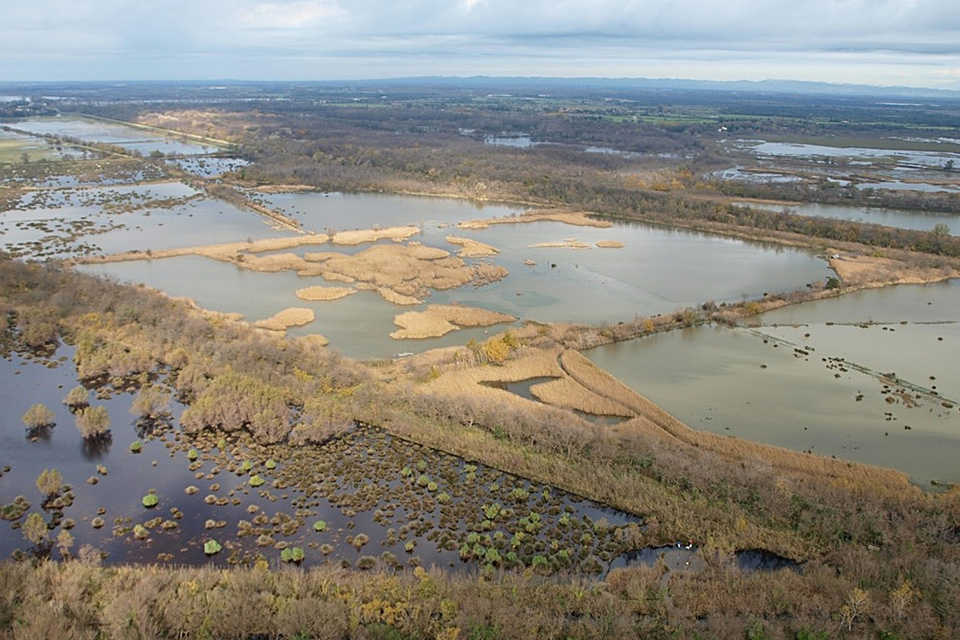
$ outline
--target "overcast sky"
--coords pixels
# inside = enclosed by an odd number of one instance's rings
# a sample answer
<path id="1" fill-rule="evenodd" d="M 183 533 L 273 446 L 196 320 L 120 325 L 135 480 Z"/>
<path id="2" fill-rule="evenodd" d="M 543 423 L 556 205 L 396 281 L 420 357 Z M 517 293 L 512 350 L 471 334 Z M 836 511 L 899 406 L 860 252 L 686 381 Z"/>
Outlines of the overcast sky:
<path id="1" fill-rule="evenodd" d="M 429 75 L 589 76 L 738 80 L 782 79 L 960 89 L 960 4 L 953 0 L 513 0 L 5 0 L 0 15 L 0 81 L 206 79 L 299 80 L 363 79 Z"/>

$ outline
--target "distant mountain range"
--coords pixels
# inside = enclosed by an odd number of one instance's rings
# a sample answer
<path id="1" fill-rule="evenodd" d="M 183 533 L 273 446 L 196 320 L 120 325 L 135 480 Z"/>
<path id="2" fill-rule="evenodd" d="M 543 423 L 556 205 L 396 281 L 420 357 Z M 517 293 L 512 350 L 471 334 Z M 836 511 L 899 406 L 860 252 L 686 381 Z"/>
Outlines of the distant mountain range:
<path id="1" fill-rule="evenodd" d="M 578 78 L 474 76 L 470 77 L 424 76 L 419 77 L 325 81 L 259 81 L 220 79 L 208 80 L 121 82 L 32 82 L 0 83 L 0 95 L 49 95 L 92 98 L 97 95 L 112 94 L 137 94 L 153 97 L 178 89 L 194 96 L 201 94 L 226 98 L 240 94 L 253 95 L 315 90 L 327 91 L 338 88 L 366 92 L 388 91 L 392 88 L 441 90 L 445 89 L 525 96 L 556 93 L 568 95 L 585 94 L 615 97 L 641 93 L 688 94 L 710 92 L 741 96 L 796 95 L 814 99 L 819 96 L 836 99 L 853 98 L 908 104 L 913 100 L 960 101 L 960 91 L 894 86 L 881 86 L 786 80 L 740 81 L 714 81 L 675 79 L 583 77 Z"/>
<path id="2" fill-rule="evenodd" d="M 578 78 L 540 77 L 507 77 L 485 76 L 461 77 L 428 76 L 420 77 L 358 81 L 349 84 L 355 85 L 392 84 L 472 87 L 479 88 L 486 87 L 492 89 L 508 87 L 524 88 L 527 92 L 536 87 L 564 89 L 621 90 L 675 90 L 799 94 L 818 94 L 838 96 L 911 97 L 960 99 L 960 91 L 896 86 L 881 86 L 788 80 L 736 81 L 714 81 L 675 79 L 582 77 Z"/>

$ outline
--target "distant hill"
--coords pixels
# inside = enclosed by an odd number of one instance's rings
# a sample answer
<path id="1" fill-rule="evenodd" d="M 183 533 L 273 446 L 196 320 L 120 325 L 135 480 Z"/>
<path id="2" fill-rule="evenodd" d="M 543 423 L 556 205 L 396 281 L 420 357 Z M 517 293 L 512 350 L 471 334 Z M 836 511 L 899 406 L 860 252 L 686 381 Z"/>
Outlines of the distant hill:
<path id="1" fill-rule="evenodd" d="M 408 85 L 486 88 L 492 89 L 521 88 L 527 92 L 533 89 L 581 89 L 618 91 L 631 90 L 706 91 L 763 93 L 874 97 L 881 98 L 895 96 L 925 98 L 960 99 L 960 91 L 919 88 L 899 86 L 881 86 L 772 79 L 760 81 L 713 81 L 680 79 L 622 78 L 602 78 L 592 77 L 570 78 L 546 77 L 507 77 L 485 76 L 461 77 L 428 76 L 418 77 L 357 81 L 350 83 L 355 86 L 372 85 Z"/>
<path id="2" fill-rule="evenodd" d="M 226 79 L 195 81 L 93 82 L 34 82 L 0 83 L 0 96 L 49 96 L 77 100 L 162 101 L 173 99 L 186 99 L 214 101 L 237 99 L 270 99 L 308 96 L 312 93 L 338 91 L 377 94 L 400 90 L 411 92 L 437 92 L 454 91 L 527 97 L 550 95 L 561 97 L 581 96 L 631 99 L 642 96 L 647 100 L 657 97 L 696 101 L 698 93 L 707 99 L 721 95 L 736 99 L 767 96 L 800 96 L 806 101 L 855 99 L 909 106 L 915 101 L 960 101 L 960 91 L 893 86 L 879 86 L 786 80 L 741 81 L 712 81 L 673 79 L 583 77 L 579 78 L 474 76 L 470 77 L 426 76 L 420 77 L 327 81 L 242 81 Z"/>

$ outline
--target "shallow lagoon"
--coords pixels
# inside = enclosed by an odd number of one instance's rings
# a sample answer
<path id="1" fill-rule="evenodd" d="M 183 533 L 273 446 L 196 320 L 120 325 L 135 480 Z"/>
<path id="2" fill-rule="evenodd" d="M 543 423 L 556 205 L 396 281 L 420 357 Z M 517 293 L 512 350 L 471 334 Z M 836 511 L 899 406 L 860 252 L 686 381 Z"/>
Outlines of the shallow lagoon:
<path id="1" fill-rule="evenodd" d="M 502 253 L 487 260 L 506 267 L 511 274 L 504 280 L 481 287 L 434 292 L 425 303 L 458 303 L 507 313 L 524 320 L 602 324 L 673 311 L 711 299 L 720 302 L 803 287 L 806 283 L 824 279 L 831 273 L 824 262 L 809 253 L 726 238 L 620 222 L 609 228 L 577 227 L 555 222 L 493 225 L 481 230 L 455 228 L 458 221 L 511 215 L 519 210 L 495 204 L 481 208 L 463 201 L 396 196 L 351 196 L 311 193 L 264 196 L 264 200 L 302 222 L 306 229 L 318 231 L 415 224 L 422 230 L 413 240 L 455 253 L 459 249 L 446 241 L 448 234 L 471 238 L 497 247 Z M 344 354 L 357 357 L 384 357 L 395 353 L 463 343 L 498 329 L 459 331 L 437 340 L 397 341 L 388 337 L 395 314 L 426 306 L 397 307 L 366 291 L 334 302 L 303 303 L 294 296 L 296 289 L 325 282 L 320 278 L 301 278 L 291 273 L 270 274 L 252 273 L 200 258 L 175 258 L 147 263 L 132 262 L 85 266 L 87 272 L 111 275 L 125 281 L 144 283 L 173 294 L 191 297 L 205 308 L 241 313 L 252 322 L 291 306 L 307 306 L 315 310 L 317 321 L 291 334 L 322 333 Z M 560 242 L 574 238 L 593 247 L 579 250 L 530 246 L 544 242 Z M 626 245 L 621 249 L 599 249 L 595 243 L 604 240 L 618 240 Z M 331 245 L 322 250 L 342 250 Z"/>
<path id="2" fill-rule="evenodd" d="M 692 427 L 766 443 L 903 470 L 924 487 L 932 480 L 960 483 L 960 409 L 960 377 L 955 366 L 960 353 L 960 282 L 935 285 L 901 286 L 781 309 L 762 316 L 763 325 L 754 330 L 707 327 L 673 332 L 591 350 L 586 354 L 596 363 Z M 881 374 L 895 374 L 896 381 L 879 379 Z"/>

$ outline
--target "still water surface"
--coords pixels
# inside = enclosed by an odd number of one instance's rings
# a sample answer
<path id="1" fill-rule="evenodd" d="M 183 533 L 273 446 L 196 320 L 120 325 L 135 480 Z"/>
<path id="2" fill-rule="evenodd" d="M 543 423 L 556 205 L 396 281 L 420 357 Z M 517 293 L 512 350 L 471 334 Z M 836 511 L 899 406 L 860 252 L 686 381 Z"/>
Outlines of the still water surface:
<path id="1" fill-rule="evenodd" d="M 302 302 L 295 297 L 296 289 L 324 283 L 322 277 L 304 278 L 292 273 L 264 274 L 240 270 L 234 266 L 194 257 L 85 266 L 83 270 L 156 287 L 174 295 L 193 297 L 203 308 L 241 313 L 252 322 L 294 305 L 313 308 L 318 320 L 291 334 L 320 333 L 330 339 L 333 347 L 351 357 L 381 357 L 402 351 L 418 351 L 484 337 L 484 330 L 459 331 L 437 340 L 395 341 L 388 337 L 396 313 L 425 308 L 426 303 L 457 303 L 507 313 L 524 320 L 602 324 L 675 311 L 710 299 L 720 302 L 798 288 L 831 275 L 824 261 L 808 252 L 702 234 L 620 222 L 609 228 L 577 227 L 555 222 L 493 225 L 484 230 L 459 229 L 454 225 L 461 220 L 509 216 L 519 210 L 496 204 L 480 208 L 464 201 L 398 196 L 350 196 L 312 193 L 263 196 L 265 200 L 303 223 L 307 230 L 322 231 L 414 224 L 422 230 L 413 240 L 455 253 L 459 249 L 447 241 L 448 234 L 473 238 L 501 250 L 490 262 L 504 266 L 511 274 L 502 281 L 483 286 L 433 292 L 422 306 L 398 308 L 375 295 L 365 291 L 334 302 Z M 592 248 L 577 250 L 533 245 L 574 239 Z M 626 245 L 620 249 L 600 249 L 595 243 L 613 239 Z M 243 240 L 237 236 L 221 238 L 221 242 Z M 322 250 L 357 251 L 329 246 Z"/>
<path id="2" fill-rule="evenodd" d="M 810 217 L 819 217 L 877 224 L 897 228 L 930 231 L 938 224 L 946 224 L 952 235 L 960 235 L 960 213 L 947 213 L 839 205 L 811 203 L 799 205 L 783 205 L 750 203 L 750 206 L 775 211 L 780 211 Z"/>
<path id="3" fill-rule="evenodd" d="M 781 309 L 764 315 L 758 329 L 695 328 L 597 348 L 586 353 L 594 362 L 693 427 L 775 445 L 899 469 L 910 475 L 917 483 L 929 487 L 929 481 L 960 482 L 960 377 L 956 364 L 960 355 L 960 282 L 933 285 L 895 287 Z M 896 382 L 880 379 L 883 374 L 894 374 Z"/>

